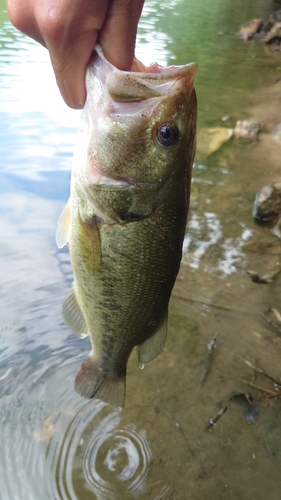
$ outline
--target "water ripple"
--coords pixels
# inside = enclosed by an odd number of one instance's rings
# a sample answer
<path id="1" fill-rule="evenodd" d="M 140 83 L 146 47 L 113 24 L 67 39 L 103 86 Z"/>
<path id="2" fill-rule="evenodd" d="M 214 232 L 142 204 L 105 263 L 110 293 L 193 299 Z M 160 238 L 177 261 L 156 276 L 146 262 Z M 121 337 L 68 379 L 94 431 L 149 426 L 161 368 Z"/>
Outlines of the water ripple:
<path id="1" fill-rule="evenodd" d="M 91 491 L 97 500 L 114 500 L 120 498 L 137 498 L 146 492 L 146 478 L 152 457 L 151 451 L 144 431 L 139 431 L 134 424 L 129 424 L 122 427 L 120 413 L 112 412 L 101 418 L 105 408 L 104 403 L 98 403 L 93 407 L 92 403 L 83 407 L 74 418 L 68 427 L 61 446 L 56 452 L 56 467 L 57 487 L 61 499 L 77 499 L 76 492 L 82 490 Z"/>

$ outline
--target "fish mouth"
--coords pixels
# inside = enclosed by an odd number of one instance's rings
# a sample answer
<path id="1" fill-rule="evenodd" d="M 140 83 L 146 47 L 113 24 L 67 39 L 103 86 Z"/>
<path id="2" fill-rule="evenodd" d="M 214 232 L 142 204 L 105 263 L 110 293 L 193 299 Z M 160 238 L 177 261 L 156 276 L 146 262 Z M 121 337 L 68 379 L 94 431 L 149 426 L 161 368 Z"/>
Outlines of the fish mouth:
<path id="1" fill-rule="evenodd" d="M 150 190 L 154 190 L 161 187 L 165 183 L 163 179 L 151 181 L 143 182 L 137 182 L 132 179 L 126 178 L 121 176 L 111 175 L 105 175 L 102 171 L 102 169 L 97 166 L 92 164 L 89 169 L 90 175 L 89 173 L 87 185 L 89 187 L 93 186 L 96 187 L 112 189 L 120 188 L 121 189 L 128 188 L 133 189 L 137 187 L 139 190 L 143 189 Z"/>
<path id="2" fill-rule="evenodd" d="M 184 88 L 188 92 L 192 92 L 194 79 L 198 68 L 197 64 L 193 62 L 182 66 L 174 66 L 163 67 L 156 62 L 149 66 L 146 66 L 135 58 L 132 66 L 131 71 L 123 71 L 116 68 L 105 58 L 101 47 L 97 44 L 94 51 L 89 65 L 93 72 L 98 72 L 101 83 L 107 90 L 112 99 L 117 103 L 135 103 L 145 101 L 152 98 L 167 96 L 180 92 Z M 87 87 L 90 89 L 90 79 Z"/>
<path id="3" fill-rule="evenodd" d="M 122 188 L 127 187 L 132 187 L 134 183 L 130 180 L 120 176 L 113 176 L 105 175 L 100 168 L 95 165 L 90 165 L 90 173 L 89 180 L 88 184 L 98 186 L 111 187 L 115 188 L 118 187 Z"/>

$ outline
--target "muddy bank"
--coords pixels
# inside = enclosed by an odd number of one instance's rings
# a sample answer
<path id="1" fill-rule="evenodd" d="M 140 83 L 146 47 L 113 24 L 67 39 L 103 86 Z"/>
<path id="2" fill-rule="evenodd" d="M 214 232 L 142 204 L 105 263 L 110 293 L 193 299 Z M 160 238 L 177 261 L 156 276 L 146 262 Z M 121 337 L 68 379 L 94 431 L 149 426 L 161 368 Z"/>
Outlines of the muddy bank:
<path id="1" fill-rule="evenodd" d="M 275 137 L 274 127 L 280 122 L 281 81 L 279 81 L 253 95 L 253 105 L 246 110 L 241 110 L 239 118 L 260 120 L 261 126 L 258 142 L 249 142 L 228 140 L 217 150 L 195 165 L 192 189 L 191 208 L 182 264 L 171 302 L 170 317 L 170 333 L 167 350 L 157 364 L 148 368 L 154 373 L 155 390 L 157 383 L 157 372 L 166 366 L 167 376 L 161 379 L 155 402 L 159 418 L 170 412 L 174 415 L 172 427 L 166 429 L 175 441 L 175 450 L 163 451 L 164 466 L 168 471 L 173 459 L 178 461 L 181 474 L 180 487 L 174 483 L 170 498 L 207 499 L 212 495 L 218 498 L 265 498 L 270 487 L 273 499 L 278 499 L 280 483 L 281 442 L 279 429 L 280 397 L 270 397 L 276 390 L 274 383 L 245 363 L 241 357 L 280 380 L 281 324 L 271 308 L 281 311 L 281 275 L 269 284 L 253 284 L 246 272 L 249 267 L 268 272 L 281 258 L 281 243 L 266 226 L 256 225 L 252 217 L 252 207 L 256 192 L 280 175 L 281 145 Z M 176 391 L 169 381 L 170 369 L 179 376 Z M 209 421 L 226 407 L 228 408 L 214 427 L 209 425 Z M 207 346 L 218 331 L 215 349 L 211 353 Z M 184 496 L 180 493 L 188 484 L 189 489 Z"/>

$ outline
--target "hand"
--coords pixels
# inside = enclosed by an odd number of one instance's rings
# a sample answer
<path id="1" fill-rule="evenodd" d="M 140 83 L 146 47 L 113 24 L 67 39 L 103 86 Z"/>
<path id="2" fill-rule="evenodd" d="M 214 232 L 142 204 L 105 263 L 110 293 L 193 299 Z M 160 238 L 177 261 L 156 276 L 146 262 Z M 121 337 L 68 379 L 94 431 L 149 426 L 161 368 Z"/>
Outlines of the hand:
<path id="1" fill-rule="evenodd" d="M 7 0 L 8 14 L 15 27 L 44 46 L 48 49 L 59 89 L 66 103 L 72 108 L 82 108 L 86 99 L 85 76 L 85 70 L 97 40 L 102 47 L 106 58 L 116 67 L 123 70 L 130 70 L 133 62 L 137 26 L 142 9 L 144 0 Z"/>

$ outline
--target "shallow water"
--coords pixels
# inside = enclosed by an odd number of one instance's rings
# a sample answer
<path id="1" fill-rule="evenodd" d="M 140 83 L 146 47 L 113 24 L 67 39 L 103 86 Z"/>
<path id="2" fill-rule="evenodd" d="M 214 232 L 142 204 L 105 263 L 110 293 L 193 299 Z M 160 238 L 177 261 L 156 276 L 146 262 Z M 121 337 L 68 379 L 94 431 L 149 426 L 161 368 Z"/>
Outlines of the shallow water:
<path id="1" fill-rule="evenodd" d="M 237 119 L 254 118 L 262 120 L 263 128 L 258 142 L 229 141 L 209 156 L 199 147 L 194 169 L 190 212 L 181 269 L 171 299 L 167 347 L 158 360 L 140 372 L 134 352 L 128 364 L 126 409 L 121 413 L 98 401 L 85 401 L 74 392 L 74 378 L 89 348 L 89 339 L 80 340 L 62 323 L 61 305 L 73 280 L 67 251 L 58 251 L 54 241 L 57 219 L 68 196 L 71 160 L 80 113 L 65 106 L 56 87 L 46 51 L 12 28 L 4 11 L 4 1 L 0 0 L 0 148 L 1 154 L 0 175 L 0 296 L 0 410 L 1 434 L 0 469 L 0 500 L 62 500 L 191 499 L 279 499 L 281 454 L 280 398 L 267 399 L 264 389 L 274 391 L 272 382 L 258 374 L 251 388 L 244 381 L 252 381 L 253 371 L 238 356 L 256 364 L 280 380 L 280 334 L 260 316 L 272 307 L 280 309 L 281 278 L 266 285 L 252 283 L 246 273 L 248 268 L 268 273 L 280 258 L 281 244 L 268 228 L 255 225 L 251 215 L 255 193 L 264 185 L 279 177 L 281 146 L 273 137 L 272 128 L 280 119 L 280 55 L 267 53 L 262 45 L 246 44 L 235 35 L 241 23 L 251 18 L 267 16 L 273 4 L 266 1 L 164 1 L 148 0 L 140 23 L 137 54 L 145 63 L 155 59 L 164 64 L 198 61 L 200 69 L 196 81 L 199 109 L 199 131 L 215 126 L 232 127 Z M 226 406 L 227 410 L 215 426 L 207 429 L 210 419 Z M 211 351 L 206 347 L 217 331 L 216 349 Z M 266 317 L 277 323 L 271 311 Z M 249 391 L 253 402 L 244 397 Z"/>

